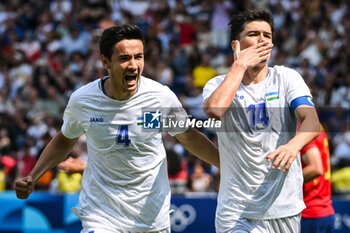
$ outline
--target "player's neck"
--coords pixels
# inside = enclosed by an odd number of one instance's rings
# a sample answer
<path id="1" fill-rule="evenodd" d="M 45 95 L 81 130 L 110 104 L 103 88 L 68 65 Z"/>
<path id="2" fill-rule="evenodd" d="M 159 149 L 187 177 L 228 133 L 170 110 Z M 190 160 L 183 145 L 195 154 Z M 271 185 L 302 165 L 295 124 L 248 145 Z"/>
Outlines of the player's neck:
<path id="1" fill-rule="evenodd" d="M 256 84 L 261 82 L 264 81 L 268 73 L 268 66 L 266 65 L 262 67 L 256 67 L 248 68 L 245 73 L 242 82 L 245 86 L 246 85 Z"/>
<path id="2" fill-rule="evenodd" d="M 130 98 L 134 95 L 136 94 L 137 90 L 133 91 L 126 91 L 121 88 L 117 86 L 113 83 L 111 78 L 108 78 L 104 83 L 104 89 L 107 96 L 113 99 L 118 100 L 120 101 L 129 99 Z"/>

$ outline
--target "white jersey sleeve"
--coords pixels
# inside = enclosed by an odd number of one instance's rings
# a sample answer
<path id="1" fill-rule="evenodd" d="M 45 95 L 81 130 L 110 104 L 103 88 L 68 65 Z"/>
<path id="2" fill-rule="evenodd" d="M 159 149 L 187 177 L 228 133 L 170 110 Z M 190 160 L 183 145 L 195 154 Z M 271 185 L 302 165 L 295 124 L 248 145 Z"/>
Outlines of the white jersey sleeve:
<path id="1" fill-rule="evenodd" d="M 221 75 L 214 78 L 213 78 L 207 82 L 203 89 L 203 94 L 202 92 L 203 100 L 204 101 L 211 96 L 210 95 L 215 91 L 215 90 L 223 81 L 226 75 Z"/>
<path id="2" fill-rule="evenodd" d="M 180 102 L 175 94 L 166 86 L 164 86 L 166 91 L 164 93 L 162 100 L 163 101 L 162 106 L 168 106 L 166 107 L 165 122 L 169 122 L 170 119 L 175 124 L 171 124 L 171 127 L 167 127 L 165 130 L 172 136 L 182 133 L 186 131 L 187 131 L 188 127 L 186 124 L 179 124 L 179 122 L 186 122 L 187 117 L 187 113 Z"/>
<path id="3" fill-rule="evenodd" d="M 286 93 L 286 99 L 289 105 L 290 105 L 292 101 L 296 98 L 304 96 L 307 96 L 312 97 L 312 96 L 308 87 L 304 81 L 301 75 L 296 71 L 292 69 L 286 67 L 285 66 L 283 71 L 285 74 L 285 79 L 287 86 L 286 90 L 288 90 Z"/>
<path id="4" fill-rule="evenodd" d="M 82 108 L 78 101 L 79 99 L 77 96 L 76 92 L 71 95 L 71 96 L 67 106 L 64 112 L 63 120 L 63 124 L 61 128 L 62 134 L 68 138 L 75 138 L 79 137 L 84 133 L 84 129 L 81 124 L 81 122 L 82 121 L 78 120 L 83 118 L 78 116 L 82 113 Z"/>

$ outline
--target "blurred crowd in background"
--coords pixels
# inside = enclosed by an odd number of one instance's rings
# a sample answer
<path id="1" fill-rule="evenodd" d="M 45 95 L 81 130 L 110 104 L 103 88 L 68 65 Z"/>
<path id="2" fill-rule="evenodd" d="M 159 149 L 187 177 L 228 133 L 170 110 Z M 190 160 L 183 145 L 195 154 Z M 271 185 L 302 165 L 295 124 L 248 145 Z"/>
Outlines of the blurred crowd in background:
<path id="1" fill-rule="evenodd" d="M 14 178 L 26 176 L 34 165 L 44 147 L 60 128 L 64 109 L 71 93 L 84 84 L 107 75 L 100 60 L 99 47 L 99 38 L 103 30 L 110 26 L 126 23 L 138 24 L 145 36 L 145 66 L 143 75 L 170 87 L 177 95 L 192 117 L 204 120 L 206 116 L 202 110 L 202 89 L 206 82 L 216 75 L 225 73 L 230 69 L 233 59 L 228 27 L 232 13 L 251 8 L 269 9 L 275 21 L 274 44 L 270 65 L 285 65 L 296 69 L 302 76 L 310 88 L 319 113 L 320 120 L 327 132 L 331 151 L 332 182 L 334 194 L 350 194 L 350 122 L 350 2 L 346 0 L 261 0 L 257 1 L 197 0 L 23 0 L 3 0 L 0 5 L 0 190 L 11 190 Z M 174 194 L 182 194 L 188 192 L 218 192 L 220 178 L 218 169 L 200 161 L 190 154 L 173 138 L 164 133 L 164 141 L 167 152 L 170 182 Z M 37 189 L 46 190 L 53 192 L 74 192 L 79 190 L 81 175 L 55 168 L 44 175 L 37 184 Z M 82 136 L 69 157 L 84 162 L 88 159 L 85 140 Z M 216 143 L 216 137 L 214 132 L 204 130 L 205 134 Z"/>

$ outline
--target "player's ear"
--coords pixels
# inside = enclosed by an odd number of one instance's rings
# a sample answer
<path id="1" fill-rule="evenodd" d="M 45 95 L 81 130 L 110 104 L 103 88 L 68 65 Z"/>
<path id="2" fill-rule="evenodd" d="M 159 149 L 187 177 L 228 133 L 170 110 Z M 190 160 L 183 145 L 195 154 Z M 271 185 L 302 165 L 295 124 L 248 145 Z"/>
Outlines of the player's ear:
<path id="1" fill-rule="evenodd" d="M 240 44 L 239 40 L 232 40 L 231 45 L 231 47 L 234 53 L 236 53 L 240 52 Z"/>
<path id="2" fill-rule="evenodd" d="M 231 43 L 231 48 L 233 51 L 234 53 L 235 49 L 234 42 L 236 40 L 232 40 Z"/>
<path id="3" fill-rule="evenodd" d="M 102 54 L 101 58 L 103 65 L 106 69 L 110 69 L 110 60 L 106 57 L 103 55 Z"/>

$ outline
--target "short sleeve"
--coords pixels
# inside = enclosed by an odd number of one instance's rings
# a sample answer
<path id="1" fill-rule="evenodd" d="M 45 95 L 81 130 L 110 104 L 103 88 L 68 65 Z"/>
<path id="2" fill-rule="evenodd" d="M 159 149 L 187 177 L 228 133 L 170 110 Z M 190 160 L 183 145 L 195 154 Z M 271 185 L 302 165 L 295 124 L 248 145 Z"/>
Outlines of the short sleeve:
<path id="1" fill-rule="evenodd" d="M 287 75 L 286 80 L 287 84 L 286 97 L 287 100 L 289 105 L 291 105 L 291 102 L 295 99 L 299 97 L 305 96 L 312 97 L 312 96 L 308 87 L 299 73 L 292 69 L 288 68 L 286 69 Z"/>
<path id="2" fill-rule="evenodd" d="M 84 128 L 83 128 L 80 120 L 78 120 L 82 118 L 78 116 L 80 116 L 82 111 L 81 110 L 81 106 L 78 102 L 78 100 L 77 96 L 73 93 L 71 96 L 67 106 L 64 112 L 63 120 L 63 124 L 61 128 L 62 134 L 68 138 L 76 138 L 81 136 L 84 132 Z"/>
<path id="3" fill-rule="evenodd" d="M 222 82 L 224 80 L 224 76 L 219 76 L 217 77 L 212 79 L 207 82 L 203 89 L 203 94 L 202 92 L 203 100 L 204 102 L 216 89 Z"/>
<path id="4" fill-rule="evenodd" d="M 164 98 L 162 99 L 163 103 L 162 106 L 167 106 L 169 107 L 165 107 L 165 115 L 163 115 L 163 118 L 165 118 L 164 122 L 167 123 L 165 128 L 163 124 L 163 129 L 164 129 L 172 136 L 185 132 L 189 128 L 187 124 L 186 123 L 188 116 L 187 112 L 186 111 L 182 106 L 181 102 L 180 102 L 175 94 L 167 87 L 165 87 L 166 89 Z M 170 121 L 175 123 L 174 124 L 170 123 Z"/>

